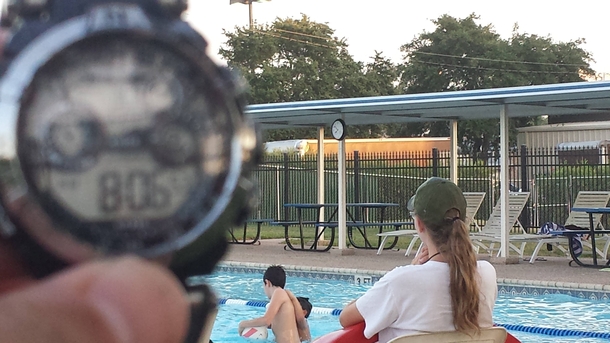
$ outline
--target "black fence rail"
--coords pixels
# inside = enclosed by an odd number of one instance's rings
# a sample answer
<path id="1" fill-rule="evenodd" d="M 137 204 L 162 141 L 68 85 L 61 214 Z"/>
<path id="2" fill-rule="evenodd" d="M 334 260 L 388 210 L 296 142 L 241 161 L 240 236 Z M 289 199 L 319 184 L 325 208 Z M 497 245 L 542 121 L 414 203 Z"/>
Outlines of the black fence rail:
<path id="1" fill-rule="evenodd" d="M 521 148 L 509 154 L 509 188 L 513 191 L 527 191 L 531 193 L 529 201 L 519 220 L 528 232 L 536 232 L 541 225 L 549 221 L 563 224 L 567 218 L 571 207 L 579 191 L 610 191 L 610 161 L 607 151 L 600 150 L 579 155 L 579 150 L 533 149 Z M 386 214 L 386 219 L 398 221 L 408 219 L 407 202 L 421 183 L 431 176 L 449 177 L 450 152 L 434 150 L 427 152 L 355 153 L 347 155 L 346 165 L 347 173 L 347 202 L 374 202 L 397 203 L 401 206 L 389 208 Z M 288 220 L 297 216 L 293 209 L 283 207 L 283 203 L 316 203 L 318 191 L 317 161 L 315 155 L 281 154 L 269 154 L 255 172 L 259 185 L 261 201 L 252 218 L 271 218 L 281 220 Z M 458 184 L 464 192 L 485 192 L 486 196 L 475 218 L 480 226 L 484 225 L 500 195 L 499 173 L 500 169 L 498 156 L 491 156 L 486 160 L 474 160 L 469 156 L 458 156 Z M 338 155 L 326 155 L 324 159 L 324 198 L 326 203 L 337 202 Z M 303 220 L 316 220 L 314 211 L 303 214 Z M 609 227 L 608 218 L 602 218 L 602 226 Z M 328 220 L 329 213 L 324 213 L 324 220 Z"/>

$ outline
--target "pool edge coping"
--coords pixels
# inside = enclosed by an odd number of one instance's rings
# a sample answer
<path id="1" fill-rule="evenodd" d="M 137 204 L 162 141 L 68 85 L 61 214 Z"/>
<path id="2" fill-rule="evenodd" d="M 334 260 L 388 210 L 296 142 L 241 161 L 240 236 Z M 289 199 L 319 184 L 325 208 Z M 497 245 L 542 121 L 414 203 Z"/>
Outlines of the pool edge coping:
<path id="1" fill-rule="evenodd" d="M 601 284 L 579 283 L 555 281 L 534 280 L 503 278 L 497 278 L 498 285 L 515 286 L 540 287 L 569 290 L 592 291 L 610 292 L 610 285 Z M 309 272 L 332 273 L 348 275 L 367 275 L 380 277 L 386 274 L 388 271 L 351 268 L 320 267 L 314 266 L 288 265 L 282 264 L 285 270 L 297 272 Z M 263 269 L 264 270 L 271 265 L 268 263 L 247 262 L 231 261 L 223 261 L 216 266 L 219 267 L 237 267 Z"/>

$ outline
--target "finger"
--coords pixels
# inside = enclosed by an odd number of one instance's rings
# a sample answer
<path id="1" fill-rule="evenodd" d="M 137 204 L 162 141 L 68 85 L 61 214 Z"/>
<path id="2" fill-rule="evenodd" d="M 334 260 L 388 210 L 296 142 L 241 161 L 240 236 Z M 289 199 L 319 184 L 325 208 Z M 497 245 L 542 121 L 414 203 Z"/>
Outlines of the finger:
<path id="1" fill-rule="evenodd" d="M 7 295 L 0 299 L 0 336 L 4 342 L 18 342 L 79 343 L 86 342 L 99 343 L 148 342 L 181 342 L 186 332 L 189 314 L 187 301 L 183 290 L 175 278 L 165 268 L 134 258 L 124 258 L 110 262 L 96 262 L 72 269 L 41 283 Z"/>
<path id="2" fill-rule="evenodd" d="M 87 245 L 77 244 L 67 235 L 61 230 L 57 230 L 49 216 L 45 212 L 37 201 L 33 200 L 30 195 L 25 194 L 8 199 L 5 199 L 4 206 L 13 216 L 18 226 L 24 228 L 30 238 L 38 242 L 50 253 L 57 256 L 61 256 L 62 260 L 69 264 L 75 264 L 93 259 L 98 254 Z"/>
<path id="3" fill-rule="evenodd" d="M 22 277 L 27 275 L 25 266 L 23 262 L 19 257 L 19 256 L 9 243 L 0 239 L 0 280 L 4 280 L 18 277 Z"/>
<path id="4" fill-rule="evenodd" d="M 7 242 L 0 240 L 0 294 L 22 287 L 29 283 L 34 279 L 27 273 L 22 260 L 18 256 Z"/>
<path id="5" fill-rule="evenodd" d="M 417 255 L 418 257 L 427 256 L 429 253 L 427 247 L 424 246 L 419 252 Z"/>
<path id="6" fill-rule="evenodd" d="M 8 40 L 10 36 L 10 32 L 8 30 L 1 28 L 0 29 L 0 60 L 3 53 L 4 47 Z"/>

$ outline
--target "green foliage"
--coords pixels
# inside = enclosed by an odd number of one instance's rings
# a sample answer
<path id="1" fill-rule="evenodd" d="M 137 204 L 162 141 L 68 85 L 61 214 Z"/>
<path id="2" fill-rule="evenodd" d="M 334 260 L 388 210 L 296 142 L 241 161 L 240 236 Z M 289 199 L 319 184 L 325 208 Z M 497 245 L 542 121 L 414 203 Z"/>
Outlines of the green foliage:
<path id="1" fill-rule="evenodd" d="M 258 26 L 251 30 L 247 28 L 236 28 L 236 32 L 225 32 L 227 49 L 221 49 L 220 54 L 228 61 L 228 65 L 241 71 L 251 86 L 249 100 L 252 104 L 339 98 L 352 95 L 351 90 L 359 79 L 364 76 L 359 72 L 362 66 L 347 53 L 347 43 L 333 36 L 334 30 L 327 25 L 311 21 L 307 16 L 303 15 L 301 19 L 277 19 L 270 25 Z"/>
<path id="2" fill-rule="evenodd" d="M 502 39 L 491 25 L 480 25 L 478 15 L 472 14 L 464 18 L 455 18 L 446 14 L 432 21 L 436 27 L 434 31 L 423 33 L 401 47 L 405 62 L 397 65 L 376 51 L 368 63 L 354 61 L 348 50 L 346 39 L 334 37 L 334 31 L 329 25 L 315 22 L 305 15 L 298 19 L 277 19 L 270 24 L 258 25 L 253 28 L 236 27 L 234 31 L 224 31 L 227 41 L 220 53 L 230 66 L 243 74 L 250 85 L 248 99 L 251 104 L 391 95 L 406 93 L 438 92 L 583 81 L 583 77 L 595 73 L 590 67 L 591 55 L 580 47 L 585 43 L 582 39 L 566 42 L 556 42 L 552 38 L 519 32 L 516 26 L 510 39 Z M 461 151 L 485 162 L 489 153 L 497 152 L 499 144 L 499 124 L 496 119 L 460 121 L 458 127 L 459 142 Z M 351 138 L 386 137 L 448 136 L 449 132 L 448 122 L 442 121 L 425 123 L 349 126 L 347 134 Z M 282 130 L 269 130 L 264 133 L 264 140 L 299 139 L 317 137 L 317 128 L 295 128 Z M 539 124 L 542 119 L 536 118 L 511 118 L 509 143 L 516 145 L 516 128 Z"/>
<path id="3" fill-rule="evenodd" d="M 570 165 L 566 164 L 555 168 L 549 172 L 536 176 L 536 181 L 538 192 L 538 202 L 549 206 L 548 210 L 543 212 L 545 217 L 540 219 L 541 224 L 548 221 L 553 221 L 561 224 L 566 220 L 569 213 L 569 209 L 576 197 L 579 191 L 600 191 L 610 189 L 610 183 L 607 176 L 610 175 L 610 165 L 589 165 L 584 163 L 579 165 Z"/>
<path id="4" fill-rule="evenodd" d="M 483 178 L 487 179 L 491 178 L 493 172 L 485 163 L 484 161 L 475 161 L 470 165 L 464 166 L 460 166 L 458 171 L 458 175 L 463 178 Z"/>
<path id="5" fill-rule="evenodd" d="M 299 19 L 277 19 L 269 25 L 256 26 L 253 30 L 243 27 L 237 27 L 234 32 L 225 31 L 227 49 L 220 49 L 220 55 L 227 60 L 229 66 L 239 71 L 243 74 L 250 86 L 248 99 L 251 104 L 359 97 L 396 94 L 396 83 L 398 79 L 398 72 L 395 65 L 380 53 L 376 52 L 372 62 L 365 64 L 355 61 L 348 52 L 346 40 L 334 37 L 334 30 L 325 24 L 317 23 L 304 15 Z M 276 140 L 310 138 L 316 137 L 316 128 L 296 128 L 284 130 L 274 130 L 265 132 L 264 140 Z M 351 137 L 381 137 L 385 135 L 383 125 L 350 126 L 347 133 Z"/>
<path id="6" fill-rule="evenodd" d="M 472 14 L 461 20 L 445 14 L 432 22 L 437 26 L 433 32 L 425 32 L 400 48 L 405 54 L 400 88 L 407 93 L 440 92 L 569 82 L 584 81 L 583 76 L 595 74 L 589 65 L 591 55 L 580 47 L 585 41 L 581 39 L 568 42 L 555 42 L 549 37 L 543 37 L 518 32 L 516 26 L 511 38 L 504 40 L 496 33 L 491 25 L 481 25 L 477 23 L 479 17 Z M 463 139 L 459 142 L 462 152 L 486 160 L 488 152 L 498 151 L 499 141 L 499 124 L 497 120 L 470 120 L 458 122 L 458 133 Z M 410 136 L 418 136 L 426 132 L 430 136 L 445 136 L 450 132 L 446 123 L 430 122 L 403 128 L 401 133 Z M 539 122 L 540 118 L 519 118 L 510 120 L 510 143 L 516 144 L 516 127 L 530 126 Z"/>
<path id="7" fill-rule="evenodd" d="M 287 151 L 281 151 L 277 150 L 269 152 L 264 152 L 263 157 L 263 161 L 268 162 L 282 162 L 284 157 L 284 154 L 288 154 L 290 160 L 298 159 L 299 156 L 300 158 L 299 152 L 295 149 L 290 149 Z"/>
<path id="8" fill-rule="evenodd" d="M 2 183 L 6 186 L 11 185 L 9 186 L 15 185 L 23 181 L 17 176 L 21 174 L 19 170 L 19 164 L 15 160 L 11 160 L 3 158 L 0 161 L 0 178 L 2 179 Z"/>

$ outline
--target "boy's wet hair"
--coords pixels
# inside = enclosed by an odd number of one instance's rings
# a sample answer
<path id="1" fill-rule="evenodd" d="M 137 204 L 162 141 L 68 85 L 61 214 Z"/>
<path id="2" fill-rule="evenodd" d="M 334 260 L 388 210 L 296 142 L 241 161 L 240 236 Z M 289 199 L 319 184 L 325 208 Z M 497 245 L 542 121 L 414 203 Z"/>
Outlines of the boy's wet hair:
<path id="1" fill-rule="evenodd" d="M 305 318 L 308 318 L 312 310 L 313 305 L 309 302 L 309 298 L 301 297 L 296 297 L 300 304 L 302 308 L 302 309 L 306 311 Z"/>
<path id="2" fill-rule="evenodd" d="M 286 275 L 285 271 L 282 266 L 276 265 L 268 267 L 263 276 L 263 281 L 267 280 L 274 286 L 279 287 L 283 289 L 286 283 Z"/>

